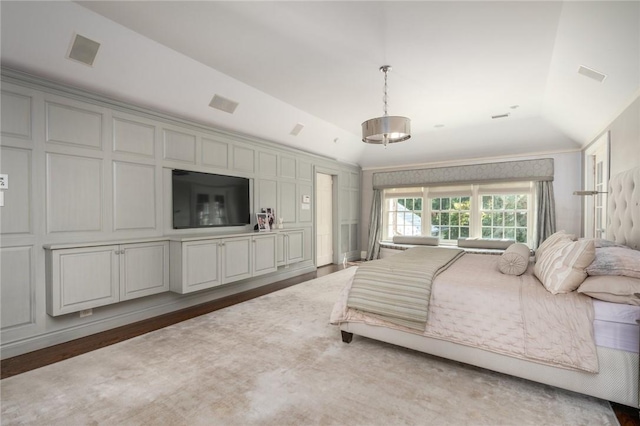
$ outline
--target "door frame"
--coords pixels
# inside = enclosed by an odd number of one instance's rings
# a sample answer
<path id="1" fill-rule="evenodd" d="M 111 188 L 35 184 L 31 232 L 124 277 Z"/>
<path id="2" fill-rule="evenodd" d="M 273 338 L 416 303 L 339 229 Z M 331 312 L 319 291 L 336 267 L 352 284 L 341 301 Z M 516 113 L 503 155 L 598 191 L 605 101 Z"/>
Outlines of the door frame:
<path id="1" fill-rule="evenodd" d="M 606 173 L 603 180 L 608 184 L 610 173 L 610 130 L 601 135 L 590 145 L 583 151 L 583 163 L 584 167 L 583 174 L 583 186 L 584 190 L 595 190 L 595 154 L 603 148 L 605 153 Z M 582 201 L 583 213 L 583 227 L 582 232 L 584 237 L 590 238 L 594 238 L 595 220 L 595 200 L 598 195 L 592 196 L 585 196 Z M 607 213 L 608 201 L 608 194 L 598 194 L 604 198 L 605 213 Z M 605 234 L 606 232 L 607 224 L 605 220 Z M 608 192 L 608 188 L 604 188 L 605 192 Z"/>
<path id="2" fill-rule="evenodd" d="M 317 186 L 317 175 L 320 174 L 330 175 L 332 179 L 332 263 L 336 264 L 340 263 L 339 256 L 339 217 L 338 213 L 339 183 L 338 178 L 340 170 L 318 166 L 315 166 L 313 173 L 314 185 L 313 194 L 314 198 L 313 221 L 313 261 L 317 268 L 317 212 L 315 207 L 317 204 Z"/>

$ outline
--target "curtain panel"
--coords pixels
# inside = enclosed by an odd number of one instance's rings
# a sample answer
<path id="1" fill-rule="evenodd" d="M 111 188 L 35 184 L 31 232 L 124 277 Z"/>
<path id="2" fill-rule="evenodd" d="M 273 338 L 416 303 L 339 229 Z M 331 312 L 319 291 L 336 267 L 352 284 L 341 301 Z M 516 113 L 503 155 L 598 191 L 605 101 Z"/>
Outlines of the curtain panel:
<path id="1" fill-rule="evenodd" d="M 507 182 L 512 181 L 553 181 L 554 171 L 554 162 L 552 158 L 516 161 L 447 167 L 379 172 L 373 174 L 373 188 L 378 189 L 417 186 L 428 186 L 471 183 Z"/>
<path id="2" fill-rule="evenodd" d="M 379 258 L 380 246 L 379 241 L 381 237 L 382 217 L 382 190 L 374 188 L 372 204 L 370 215 L 370 224 L 368 246 L 366 260 L 373 260 Z"/>

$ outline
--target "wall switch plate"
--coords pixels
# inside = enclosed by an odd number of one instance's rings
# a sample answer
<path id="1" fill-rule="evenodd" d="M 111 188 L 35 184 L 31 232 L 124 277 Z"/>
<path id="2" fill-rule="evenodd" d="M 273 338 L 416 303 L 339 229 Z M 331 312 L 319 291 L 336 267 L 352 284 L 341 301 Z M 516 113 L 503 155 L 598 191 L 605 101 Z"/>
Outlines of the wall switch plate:
<path id="1" fill-rule="evenodd" d="M 80 318 L 85 317 L 92 315 L 92 309 L 84 309 L 86 310 L 81 310 L 79 313 Z"/>
<path id="2" fill-rule="evenodd" d="M 8 189 L 8 174 L 0 174 L 0 189 Z"/>

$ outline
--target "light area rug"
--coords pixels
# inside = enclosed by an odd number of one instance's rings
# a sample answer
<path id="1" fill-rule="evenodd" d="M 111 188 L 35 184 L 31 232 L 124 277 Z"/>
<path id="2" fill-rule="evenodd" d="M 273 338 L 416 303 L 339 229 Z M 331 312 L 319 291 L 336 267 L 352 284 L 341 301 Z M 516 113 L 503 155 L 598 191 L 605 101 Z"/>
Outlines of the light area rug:
<path id="1" fill-rule="evenodd" d="M 515 378 L 356 336 L 351 344 L 342 343 L 339 328 L 328 323 L 330 313 L 340 291 L 357 268 L 344 270 L 61 362 L 0 381 L 3 425 L 317 425 L 618 425 L 608 402 Z"/>

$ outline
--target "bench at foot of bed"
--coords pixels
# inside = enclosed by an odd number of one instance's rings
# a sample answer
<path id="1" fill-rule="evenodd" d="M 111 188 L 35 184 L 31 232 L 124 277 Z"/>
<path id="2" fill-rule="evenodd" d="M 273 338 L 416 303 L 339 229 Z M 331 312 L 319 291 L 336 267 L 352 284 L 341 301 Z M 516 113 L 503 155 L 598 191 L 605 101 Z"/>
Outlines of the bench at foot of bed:
<path id="1" fill-rule="evenodd" d="M 353 337 L 353 333 L 347 332 L 343 330 L 341 330 L 342 340 L 345 343 L 349 343 L 352 341 Z"/>

